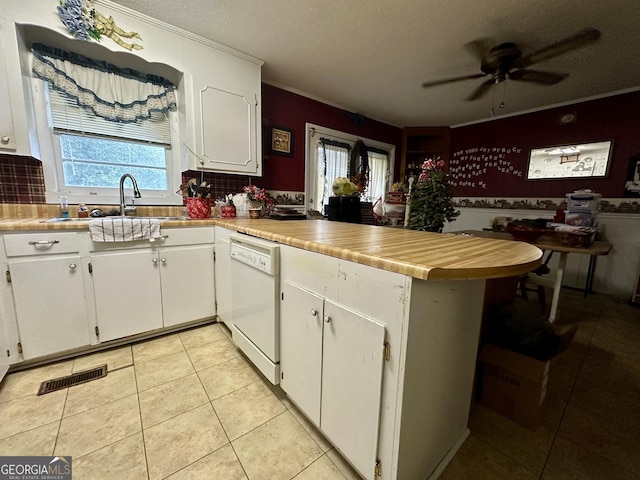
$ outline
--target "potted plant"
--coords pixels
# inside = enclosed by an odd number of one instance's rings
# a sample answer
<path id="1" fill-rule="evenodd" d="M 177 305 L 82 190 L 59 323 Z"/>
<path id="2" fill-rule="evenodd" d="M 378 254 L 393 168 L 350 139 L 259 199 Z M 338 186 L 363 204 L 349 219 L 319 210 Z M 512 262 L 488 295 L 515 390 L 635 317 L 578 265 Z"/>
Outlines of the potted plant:
<path id="1" fill-rule="evenodd" d="M 265 190 L 254 185 L 243 186 L 243 192 L 246 196 L 249 203 L 249 214 L 251 218 L 259 218 L 262 210 L 265 198 Z"/>
<path id="2" fill-rule="evenodd" d="M 415 230 L 441 232 L 444 226 L 445 221 L 452 222 L 461 213 L 453 208 L 453 190 L 448 181 L 448 173 L 445 169 L 445 162 L 440 159 L 427 159 L 422 165 L 419 177 L 410 194 L 409 202 L 410 210 L 407 228 Z"/>

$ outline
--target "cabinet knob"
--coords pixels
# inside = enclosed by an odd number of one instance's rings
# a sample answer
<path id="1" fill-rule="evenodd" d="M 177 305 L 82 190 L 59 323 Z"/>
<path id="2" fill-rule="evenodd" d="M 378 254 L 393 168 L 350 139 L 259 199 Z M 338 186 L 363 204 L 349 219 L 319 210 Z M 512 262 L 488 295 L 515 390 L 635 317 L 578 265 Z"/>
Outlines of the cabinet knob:
<path id="1" fill-rule="evenodd" d="M 153 263 L 156 264 L 158 263 L 158 259 L 154 257 L 152 260 Z"/>
<path id="2" fill-rule="evenodd" d="M 316 317 L 318 313 L 319 312 L 315 309 L 311 309 L 311 316 L 312 316 Z"/>
<path id="3" fill-rule="evenodd" d="M 69 266 L 70 271 L 71 270 L 75 270 L 77 266 L 75 263 L 71 263 Z"/>
<path id="4" fill-rule="evenodd" d="M 10 140 L 10 137 L 8 136 L 3 136 L 1 137 L 0 138 L 0 143 L 4 145 L 5 145 L 9 144 Z"/>
<path id="5" fill-rule="evenodd" d="M 164 263 L 166 263 L 166 258 L 162 257 L 164 258 L 161 258 L 161 262 Z"/>
<path id="6" fill-rule="evenodd" d="M 325 323 L 331 323 L 332 319 L 329 315 L 325 316 L 324 319 Z"/>

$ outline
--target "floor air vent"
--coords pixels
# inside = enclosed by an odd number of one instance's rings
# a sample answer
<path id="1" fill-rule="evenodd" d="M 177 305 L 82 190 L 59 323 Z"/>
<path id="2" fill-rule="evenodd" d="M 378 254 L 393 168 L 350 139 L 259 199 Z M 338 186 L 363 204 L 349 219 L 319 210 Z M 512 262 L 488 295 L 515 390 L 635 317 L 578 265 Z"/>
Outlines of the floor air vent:
<path id="1" fill-rule="evenodd" d="M 72 374 L 67 376 L 45 381 L 41 383 L 37 396 L 56 391 L 72 386 L 92 381 L 107 376 L 107 364 L 88 370 Z"/>

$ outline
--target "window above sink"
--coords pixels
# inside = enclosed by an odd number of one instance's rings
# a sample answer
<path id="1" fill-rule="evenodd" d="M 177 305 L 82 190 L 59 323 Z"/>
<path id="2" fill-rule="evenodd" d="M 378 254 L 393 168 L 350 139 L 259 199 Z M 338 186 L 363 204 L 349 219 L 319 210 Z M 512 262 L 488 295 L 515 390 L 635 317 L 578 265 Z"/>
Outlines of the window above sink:
<path id="1" fill-rule="evenodd" d="M 68 196 L 70 203 L 115 204 L 118 198 L 118 181 L 123 174 L 130 173 L 137 177 L 142 196 L 136 205 L 177 205 L 182 203 L 181 196 L 176 193 L 181 181 L 183 144 L 180 140 L 181 123 L 185 120 L 175 107 L 177 100 L 184 96 L 183 73 L 166 64 L 151 64 L 139 57 L 118 60 L 122 65 L 112 65 L 113 58 L 105 47 L 93 43 L 88 51 L 78 52 L 77 46 L 52 31 L 32 26 L 20 26 L 25 42 L 31 49 L 27 53 L 32 70 L 22 74 L 31 78 L 33 109 L 43 169 L 47 203 L 57 203 L 60 195 Z M 109 82 L 117 82 L 117 88 L 104 89 L 102 76 L 109 76 Z M 96 67 L 104 64 L 108 72 Z M 69 87 L 78 83 L 77 89 Z M 111 97 L 111 91 L 118 93 Z"/>

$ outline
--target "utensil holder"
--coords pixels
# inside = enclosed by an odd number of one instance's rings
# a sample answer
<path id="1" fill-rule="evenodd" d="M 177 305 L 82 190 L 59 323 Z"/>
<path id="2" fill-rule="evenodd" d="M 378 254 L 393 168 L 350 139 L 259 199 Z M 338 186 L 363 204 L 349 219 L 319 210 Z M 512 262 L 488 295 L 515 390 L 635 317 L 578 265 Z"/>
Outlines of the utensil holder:
<path id="1" fill-rule="evenodd" d="M 211 214 L 211 201 L 209 198 L 191 197 L 186 197 L 186 212 L 188 217 L 192 219 L 202 219 L 209 218 Z"/>

